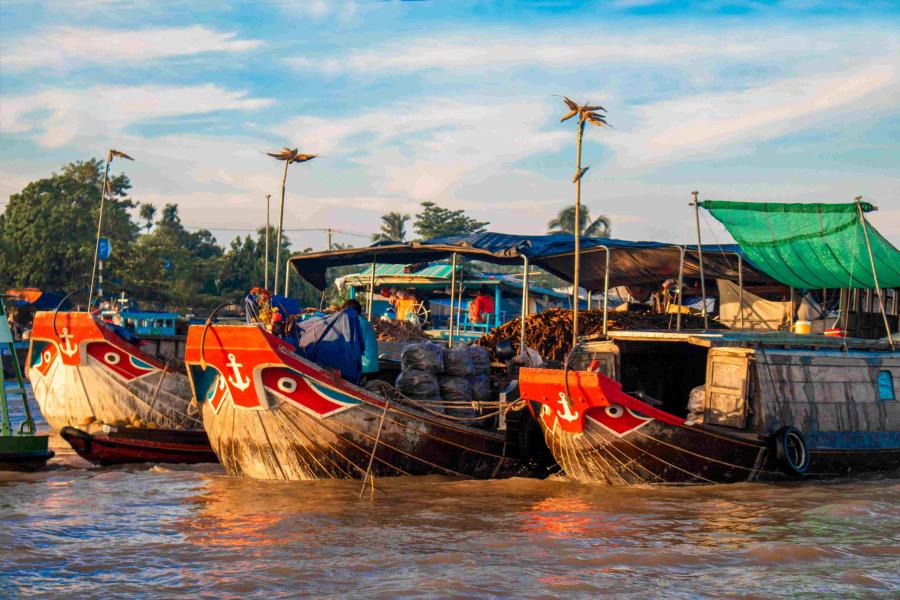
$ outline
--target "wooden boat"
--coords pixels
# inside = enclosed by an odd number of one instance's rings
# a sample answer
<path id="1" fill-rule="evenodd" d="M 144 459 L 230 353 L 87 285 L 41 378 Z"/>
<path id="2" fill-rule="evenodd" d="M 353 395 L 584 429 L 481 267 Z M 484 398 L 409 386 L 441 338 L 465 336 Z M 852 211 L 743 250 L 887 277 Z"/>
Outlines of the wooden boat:
<path id="1" fill-rule="evenodd" d="M 133 463 L 210 463 L 219 462 L 203 430 L 164 430 L 160 429 L 110 428 L 92 433 L 77 428 L 66 426 L 60 431 L 60 435 L 71 445 L 78 455 L 94 464 L 101 465 L 109 465 Z"/>
<path id="2" fill-rule="evenodd" d="M 474 478 L 502 477 L 539 473 L 524 462 L 516 444 L 508 440 L 509 432 L 481 429 L 404 401 L 390 398 L 342 379 L 338 373 L 299 356 L 288 343 L 257 325 L 212 325 L 204 332 L 204 327 L 192 326 L 189 331 L 185 358 L 195 397 L 202 407 L 203 421 L 214 451 L 229 474 L 264 479 L 306 480 L 332 478 L 364 478 L 368 475 L 381 476 L 438 474 Z"/>
<path id="3" fill-rule="evenodd" d="M 892 382 L 900 377 L 900 353 L 890 351 L 886 344 L 849 340 L 849 350 L 841 350 L 840 340 L 802 336 L 754 336 L 735 334 L 709 334 L 620 332 L 609 341 L 586 345 L 597 370 L 579 371 L 524 369 L 519 373 L 522 397 L 540 404 L 540 419 L 548 446 L 567 475 L 580 482 L 618 484 L 673 483 L 722 483 L 802 477 L 830 477 L 900 468 L 900 408 Z M 689 413 L 688 395 L 695 384 L 704 384 L 702 413 Z M 660 407 L 649 404 L 644 393 L 627 393 L 622 390 L 654 389 L 654 396 L 665 399 Z"/>
<path id="4" fill-rule="evenodd" d="M 85 422 L 95 421 L 107 424 L 122 424 L 136 418 L 146 423 L 154 422 L 161 429 L 200 429 L 199 415 L 192 414 L 190 386 L 179 359 L 162 360 L 145 352 L 113 327 L 84 312 L 48 312 L 36 313 L 27 363 L 29 378 L 43 416 L 57 433 L 64 427 L 81 427 Z"/>

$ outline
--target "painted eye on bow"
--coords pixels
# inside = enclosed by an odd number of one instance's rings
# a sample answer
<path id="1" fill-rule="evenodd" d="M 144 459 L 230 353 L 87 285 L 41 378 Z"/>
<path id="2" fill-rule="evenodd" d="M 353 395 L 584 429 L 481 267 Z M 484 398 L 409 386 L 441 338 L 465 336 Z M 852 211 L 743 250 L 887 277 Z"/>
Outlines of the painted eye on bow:
<path id="1" fill-rule="evenodd" d="M 279 390 L 286 393 L 293 393 L 297 388 L 297 382 L 293 379 L 289 377 L 282 377 L 278 379 L 276 384 Z"/>
<path id="2" fill-rule="evenodd" d="M 43 357 L 45 361 L 45 362 L 49 362 L 52 358 L 52 353 L 48 350 L 47 350 L 43 353 Z"/>
<path id="3" fill-rule="evenodd" d="M 625 410 L 621 406 L 617 405 L 611 405 L 606 407 L 605 411 L 608 416 L 614 418 L 619 418 L 623 416 Z"/>
<path id="4" fill-rule="evenodd" d="M 104 361 L 112 365 L 117 365 L 121 359 L 119 355 L 113 352 L 108 352 L 104 354 Z"/>

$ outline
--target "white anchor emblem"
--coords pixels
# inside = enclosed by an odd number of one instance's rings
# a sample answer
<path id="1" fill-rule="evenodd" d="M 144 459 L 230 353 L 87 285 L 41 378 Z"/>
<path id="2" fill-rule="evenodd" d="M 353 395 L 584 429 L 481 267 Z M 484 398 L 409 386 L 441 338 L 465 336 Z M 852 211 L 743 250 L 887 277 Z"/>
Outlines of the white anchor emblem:
<path id="1" fill-rule="evenodd" d="M 558 417 L 569 422 L 571 422 L 577 419 L 579 415 L 578 410 L 573 413 L 570 411 L 570 407 L 566 397 L 565 393 L 561 392 L 559 394 L 559 404 L 565 409 L 561 412 L 557 410 Z"/>
<path id="2" fill-rule="evenodd" d="M 77 346 L 73 346 L 69 338 L 75 337 L 73 335 L 68 333 L 68 329 L 64 327 L 62 330 L 62 334 L 59 337 L 64 340 L 64 346 L 61 350 L 63 353 L 70 357 L 77 353 L 78 349 Z"/>
<path id="3" fill-rule="evenodd" d="M 244 365 L 237 363 L 234 353 L 228 353 L 229 362 L 225 364 L 227 367 L 231 367 L 234 375 L 227 378 L 229 383 L 238 389 L 242 391 L 246 390 L 250 384 L 250 380 L 242 375 L 240 369 Z"/>

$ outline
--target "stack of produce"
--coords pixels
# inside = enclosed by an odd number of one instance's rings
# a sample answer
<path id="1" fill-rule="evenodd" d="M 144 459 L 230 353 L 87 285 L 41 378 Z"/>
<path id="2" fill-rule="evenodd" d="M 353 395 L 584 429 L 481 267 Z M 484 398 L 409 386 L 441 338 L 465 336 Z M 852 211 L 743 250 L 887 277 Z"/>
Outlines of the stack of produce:
<path id="1" fill-rule="evenodd" d="M 372 322 L 378 341 L 395 342 L 401 342 L 425 340 L 428 339 L 426 335 L 420 327 L 408 321 L 403 321 L 378 319 Z"/>
<path id="2" fill-rule="evenodd" d="M 545 359 L 562 361 L 571 349 L 572 329 L 572 310 L 552 309 L 536 314 L 530 315 L 526 320 L 525 340 L 527 346 L 535 349 Z M 607 322 L 608 330 L 662 330 L 674 328 L 676 315 L 650 313 L 611 313 Z M 515 351 L 519 352 L 520 320 L 516 319 L 497 328 L 479 339 L 476 343 L 488 350 L 492 358 L 496 360 L 495 349 L 497 344 L 503 341 L 510 341 Z M 603 314 L 601 310 L 579 311 L 579 332 L 583 337 L 603 333 Z M 703 329 L 703 317 L 691 315 L 682 315 L 682 328 L 687 329 Z M 710 321 L 710 328 L 722 328 L 717 322 Z"/>
<path id="3" fill-rule="evenodd" d="M 84 419 L 80 425 L 81 429 L 88 431 L 96 428 L 100 428 L 104 425 L 119 428 L 158 429 L 158 424 L 152 421 L 146 421 L 139 418 L 137 414 L 132 414 L 127 419 L 123 419 L 110 423 L 104 423 L 98 420 L 93 416 L 89 416 Z"/>

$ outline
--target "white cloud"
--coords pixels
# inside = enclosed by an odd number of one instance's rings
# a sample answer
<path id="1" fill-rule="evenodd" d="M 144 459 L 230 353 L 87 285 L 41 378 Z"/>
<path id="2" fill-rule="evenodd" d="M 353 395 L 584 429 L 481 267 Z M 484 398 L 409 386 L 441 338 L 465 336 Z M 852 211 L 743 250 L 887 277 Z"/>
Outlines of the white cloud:
<path id="1" fill-rule="evenodd" d="M 10 71 L 18 71 L 40 67 L 60 68 L 64 66 L 92 63 L 116 64 L 214 52 L 240 52 L 258 47 L 263 43 L 259 40 L 239 39 L 236 33 L 215 31 L 203 26 L 191 26 L 120 30 L 89 28 L 61 27 L 48 29 L 22 39 L 7 40 L 0 51 L 3 57 L 3 68 Z"/>
<path id="2" fill-rule="evenodd" d="M 139 86 L 101 86 L 85 89 L 51 89 L 24 95 L 5 98 L 0 113 L 0 129 L 5 133 L 29 134 L 43 147 L 54 148 L 70 143 L 79 138 L 91 139 L 122 131 L 132 124 L 159 118 L 208 113 L 225 110 L 252 110 L 270 105 L 273 100 L 249 97 L 245 92 L 228 90 L 211 84 L 192 86 L 143 85 Z"/>
<path id="3" fill-rule="evenodd" d="M 847 108 L 859 109 L 895 105 L 898 95 L 898 64 L 868 64 L 845 72 L 784 79 L 773 83 L 740 91 L 701 94 L 666 100 L 631 110 L 635 122 L 633 126 L 610 130 L 603 138 L 617 150 L 617 164 L 629 167 L 664 161 L 682 160 L 692 156 L 712 153 L 728 146 L 743 146 L 782 135 L 817 122 L 824 122 L 828 115 Z"/>

